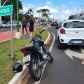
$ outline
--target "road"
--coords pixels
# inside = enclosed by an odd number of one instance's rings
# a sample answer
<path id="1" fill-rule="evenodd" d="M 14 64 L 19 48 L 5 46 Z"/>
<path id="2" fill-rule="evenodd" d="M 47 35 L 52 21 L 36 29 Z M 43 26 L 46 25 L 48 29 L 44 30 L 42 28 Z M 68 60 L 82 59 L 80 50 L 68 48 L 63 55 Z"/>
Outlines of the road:
<path id="1" fill-rule="evenodd" d="M 81 56 L 83 56 L 83 52 L 84 52 L 83 48 L 79 46 L 66 46 L 62 49 L 58 49 L 57 46 L 56 40 L 53 46 L 52 52 L 51 52 L 54 59 L 54 62 L 52 63 L 48 63 L 43 75 L 43 76 L 40 83 L 34 83 L 34 82 L 31 78 L 30 81 L 29 80 L 28 84 L 84 84 L 84 65 L 80 62 L 82 62 L 82 60 Z M 53 35 L 56 35 L 56 30 L 53 26 L 52 28 L 47 29 L 55 34 Z M 72 51 L 75 53 L 73 55 L 75 56 L 71 58 L 71 57 L 67 55 L 71 54 L 71 50 Z M 66 51 L 68 51 L 69 49 L 69 52 L 66 53 Z M 79 56 L 79 57 L 77 56 L 78 54 Z"/>
<path id="2" fill-rule="evenodd" d="M 11 28 L 0 28 L 0 32 L 12 31 L 11 30 Z M 34 26 L 38 26 L 37 22 L 36 24 L 35 22 Z M 15 28 L 17 27 L 13 27 L 13 30 L 17 29 Z M 40 26 L 42 26 L 41 24 Z"/>
<path id="3" fill-rule="evenodd" d="M 0 34 L 2 32 L 11 31 L 11 28 L 0 28 Z M 14 30 L 17 28 L 13 27 L 13 31 Z"/>

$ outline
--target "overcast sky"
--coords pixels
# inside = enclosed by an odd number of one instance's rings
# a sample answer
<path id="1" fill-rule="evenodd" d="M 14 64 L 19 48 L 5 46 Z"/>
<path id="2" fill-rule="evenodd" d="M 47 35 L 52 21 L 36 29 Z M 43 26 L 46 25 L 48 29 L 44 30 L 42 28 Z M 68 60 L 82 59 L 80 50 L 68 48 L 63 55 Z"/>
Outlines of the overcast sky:
<path id="1" fill-rule="evenodd" d="M 34 16 L 39 16 L 39 13 L 38 15 L 36 11 L 39 9 L 46 8 L 50 10 L 50 15 L 51 13 L 50 17 L 53 18 L 58 18 L 63 20 L 68 18 L 69 15 L 79 13 L 84 7 L 84 0 L 21 0 L 23 5 L 23 10 L 24 14 L 28 9 L 28 8 L 32 8 L 34 12 Z"/>

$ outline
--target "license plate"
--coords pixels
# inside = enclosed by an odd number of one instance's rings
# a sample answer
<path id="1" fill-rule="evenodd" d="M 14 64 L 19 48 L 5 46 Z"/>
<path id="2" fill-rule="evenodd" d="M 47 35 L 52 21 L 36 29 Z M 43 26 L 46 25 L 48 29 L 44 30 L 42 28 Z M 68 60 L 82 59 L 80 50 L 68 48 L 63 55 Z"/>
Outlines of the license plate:
<path id="1" fill-rule="evenodd" d="M 73 41 L 73 43 L 82 43 L 82 41 Z"/>
<path id="2" fill-rule="evenodd" d="M 27 62 L 30 61 L 31 57 L 30 59 L 30 55 L 26 55 L 28 56 L 23 57 L 23 62 Z"/>

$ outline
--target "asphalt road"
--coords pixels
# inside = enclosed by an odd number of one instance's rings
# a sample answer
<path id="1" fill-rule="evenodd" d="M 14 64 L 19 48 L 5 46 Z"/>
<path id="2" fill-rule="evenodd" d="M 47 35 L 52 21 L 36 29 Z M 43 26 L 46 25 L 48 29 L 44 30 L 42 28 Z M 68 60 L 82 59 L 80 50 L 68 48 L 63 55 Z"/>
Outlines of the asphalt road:
<path id="1" fill-rule="evenodd" d="M 41 80 L 40 84 L 84 84 L 84 66 L 82 63 L 81 65 L 82 59 L 80 59 L 82 52 L 82 50 L 84 54 L 84 50 L 81 49 L 84 49 L 83 47 L 79 46 L 64 46 L 64 47 L 63 49 L 59 49 L 57 48 L 57 44 L 55 40 L 55 44 L 54 42 L 53 48 L 51 53 L 54 59 L 54 62 L 52 63 L 48 63 L 43 75 L 42 79 Z M 69 49 L 75 52 L 75 56 L 73 58 L 72 60 L 68 55 L 65 54 L 66 49 L 67 50 Z M 54 35 L 56 35 L 56 31 L 55 27 L 51 27 L 53 28 L 48 28 L 48 31 L 50 31 L 54 33 Z M 12 28 L 8 28 L 2 29 L 1 27 L 0 32 L 6 31 L 10 31 L 11 29 Z M 27 84 L 34 84 L 35 80 L 34 82 L 31 78 Z M 76 56 L 79 55 L 79 57 Z"/>
<path id="2" fill-rule="evenodd" d="M 11 30 L 11 28 L 0 28 L 0 32 L 12 31 Z M 13 31 L 14 30 L 17 28 L 13 27 Z"/>
<path id="3" fill-rule="evenodd" d="M 0 28 L 0 32 L 2 32 L 11 31 L 11 28 Z M 17 29 L 15 28 L 17 27 L 13 27 L 13 30 Z M 36 26 L 38 26 L 38 24 L 33 25 Z"/>
<path id="4" fill-rule="evenodd" d="M 59 49 L 58 50 L 57 45 L 56 40 L 53 46 L 52 53 L 53 59 L 54 57 L 54 62 L 52 63 L 48 63 L 43 75 L 42 79 L 41 80 L 40 84 L 84 84 L 84 66 L 82 63 L 81 65 L 82 59 L 75 57 L 74 56 L 72 60 L 68 55 L 66 55 L 64 51 L 68 49 L 69 49 L 77 53 L 78 53 L 82 54 L 81 49 L 83 47 L 77 46 L 64 46 L 64 47 L 63 49 Z M 55 34 L 53 35 L 56 35 L 56 30 L 53 26 L 52 28 L 47 29 Z M 34 82 L 31 78 L 30 81 L 29 80 L 28 84 L 34 84 Z"/>

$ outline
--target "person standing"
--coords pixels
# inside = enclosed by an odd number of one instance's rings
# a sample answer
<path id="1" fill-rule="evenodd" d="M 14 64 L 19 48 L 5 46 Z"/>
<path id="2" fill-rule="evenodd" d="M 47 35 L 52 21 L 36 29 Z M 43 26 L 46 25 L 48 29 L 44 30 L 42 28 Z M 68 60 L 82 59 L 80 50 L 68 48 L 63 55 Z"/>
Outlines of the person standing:
<path id="1" fill-rule="evenodd" d="M 28 36 L 27 25 L 27 20 L 24 16 L 22 19 L 22 35 L 24 34 L 24 30 L 25 28 L 27 34 Z"/>
<path id="2" fill-rule="evenodd" d="M 33 15 L 30 16 L 29 24 L 29 28 L 30 34 L 30 38 L 32 38 L 32 34 L 34 30 L 34 22 Z"/>

